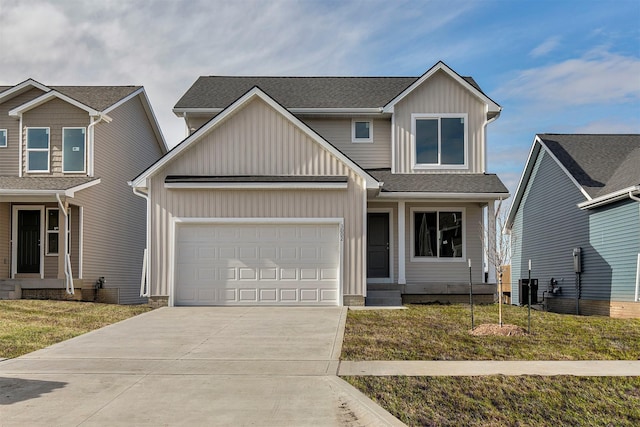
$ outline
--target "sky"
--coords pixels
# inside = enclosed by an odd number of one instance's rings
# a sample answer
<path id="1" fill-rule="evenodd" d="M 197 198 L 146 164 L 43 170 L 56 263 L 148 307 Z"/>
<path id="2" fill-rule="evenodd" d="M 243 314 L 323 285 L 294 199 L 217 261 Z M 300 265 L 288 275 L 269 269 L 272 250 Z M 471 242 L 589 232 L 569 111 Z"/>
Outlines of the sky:
<path id="1" fill-rule="evenodd" d="M 497 173 L 513 195 L 536 133 L 640 133 L 640 0 L 422 0 L 418 1 L 218 0 L 19 0 L 0 0 L 0 85 L 14 85 L 31 77 L 46 85 L 144 85 L 169 147 L 174 146 L 185 137 L 184 122 L 172 113 L 173 105 L 200 75 L 341 76 L 420 76 L 440 59 L 463 76 L 473 76 L 485 93 L 503 107 L 500 118 L 487 126 L 488 172 Z"/>

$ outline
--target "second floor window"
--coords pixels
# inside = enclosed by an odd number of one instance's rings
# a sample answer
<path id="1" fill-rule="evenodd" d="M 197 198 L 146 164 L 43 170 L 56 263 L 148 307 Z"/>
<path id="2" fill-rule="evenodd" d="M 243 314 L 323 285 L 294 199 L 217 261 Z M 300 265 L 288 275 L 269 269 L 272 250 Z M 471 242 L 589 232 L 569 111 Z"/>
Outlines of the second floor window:
<path id="1" fill-rule="evenodd" d="M 467 148 L 467 138 L 466 117 L 462 115 L 453 115 L 439 116 L 415 114 L 413 118 L 413 134 L 415 143 L 414 164 L 418 167 L 449 167 L 460 168 L 466 166 Z"/>
<path id="2" fill-rule="evenodd" d="M 86 132 L 85 128 L 63 128 L 63 172 L 68 173 L 85 173 L 85 151 L 86 141 L 85 136 Z"/>
<path id="3" fill-rule="evenodd" d="M 50 144 L 49 133 L 49 128 L 27 128 L 27 172 L 49 172 L 49 148 Z"/>
<path id="4" fill-rule="evenodd" d="M 372 133 L 373 129 L 373 120 L 352 120 L 352 142 L 362 142 L 369 143 L 373 142 L 373 137 Z"/>
<path id="5" fill-rule="evenodd" d="M 8 147 L 7 146 L 7 130 L 5 129 L 0 129 L 0 148 Z"/>

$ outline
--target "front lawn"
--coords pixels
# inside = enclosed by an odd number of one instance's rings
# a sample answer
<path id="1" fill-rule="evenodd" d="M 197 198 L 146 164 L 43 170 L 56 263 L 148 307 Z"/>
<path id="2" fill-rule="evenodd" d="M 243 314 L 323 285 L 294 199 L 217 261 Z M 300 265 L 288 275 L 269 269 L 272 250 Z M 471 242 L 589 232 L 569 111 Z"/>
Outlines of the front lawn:
<path id="1" fill-rule="evenodd" d="M 616 319 L 594 316 L 579 316 L 531 311 L 531 334 L 523 336 L 474 336 L 469 334 L 471 327 L 469 305 L 413 305 L 404 310 L 349 311 L 347 321 L 341 359 L 346 360 L 636 360 L 640 359 L 640 319 Z M 527 307 L 503 306 L 503 323 L 516 325 L 527 328 Z M 487 323 L 498 324 L 498 305 L 479 305 L 474 308 L 475 326 Z"/>
<path id="2" fill-rule="evenodd" d="M 0 358 L 14 358 L 102 327 L 151 310 L 152 308 L 146 305 L 131 306 L 70 301 L 32 300 L 2 300 L 0 304 Z"/>

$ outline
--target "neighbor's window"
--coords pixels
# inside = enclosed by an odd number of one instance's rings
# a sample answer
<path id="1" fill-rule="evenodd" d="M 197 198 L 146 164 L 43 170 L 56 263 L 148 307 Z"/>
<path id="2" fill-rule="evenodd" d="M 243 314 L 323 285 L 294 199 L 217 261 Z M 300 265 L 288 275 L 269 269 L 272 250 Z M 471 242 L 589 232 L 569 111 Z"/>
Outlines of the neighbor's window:
<path id="1" fill-rule="evenodd" d="M 27 128 L 27 172 L 49 172 L 49 128 Z"/>
<path id="2" fill-rule="evenodd" d="M 466 117 L 462 115 L 444 117 L 429 115 L 422 115 L 414 114 L 413 119 L 413 132 L 415 143 L 415 166 L 451 166 L 455 167 L 466 166 Z"/>
<path id="3" fill-rule="evenodd" d="M 462 211 L 415 211 L 413 214 L 414 236 L 414 249 L 413 254 L 415 258 L 463 258 L 463 215 Z"/>
<path id="4" fill-rule="evenodd" d="M 352 120 L 352 142 L 373 142 L 372 131 L 373 131 L 372 126 L 373 121 L 369 120 Z"/>
<path id="5" fill-rule="evenodd" d="M 0 129 L 0 148 L 8 147 L 7 146 L 7 130 L 5 129 Z"/>
<path id="6" fill-rule="evenodd" d="M 86 131 L 85 128 L 63 128 L 63 172 L 74 172 L 81 173 L 85 172 L 85 135 Z"/>
<path id="7" fill-rule="evenodd" d="M 47 247 L 46 251 L 47 255 L 54 255 L 58 254 L 59 240 L 59 210 L 55 209 L 47 208 L 46 212 L 47 212 L 46 218 L 47 226 L 46 230 L 47 236 Z"/>

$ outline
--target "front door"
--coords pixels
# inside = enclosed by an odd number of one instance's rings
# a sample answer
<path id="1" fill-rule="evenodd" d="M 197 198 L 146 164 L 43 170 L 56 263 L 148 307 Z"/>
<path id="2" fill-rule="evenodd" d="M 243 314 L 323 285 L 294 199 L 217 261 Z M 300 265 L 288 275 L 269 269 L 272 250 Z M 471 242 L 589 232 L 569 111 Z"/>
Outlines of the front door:
<path id="1" fill-rule="evenodd" d="M 40 218 L 41 214 L 40 210 L 18 210 L 17 252 L 17 273 L 40 273 Z"/>
<path id="2" fill-rule="evenodd" d="M 376 213 L 368 213 L 367 238 L 368 245 L 367 256 L 367 278 L 389 278 L 389 213 L 384 212 Z"/>

